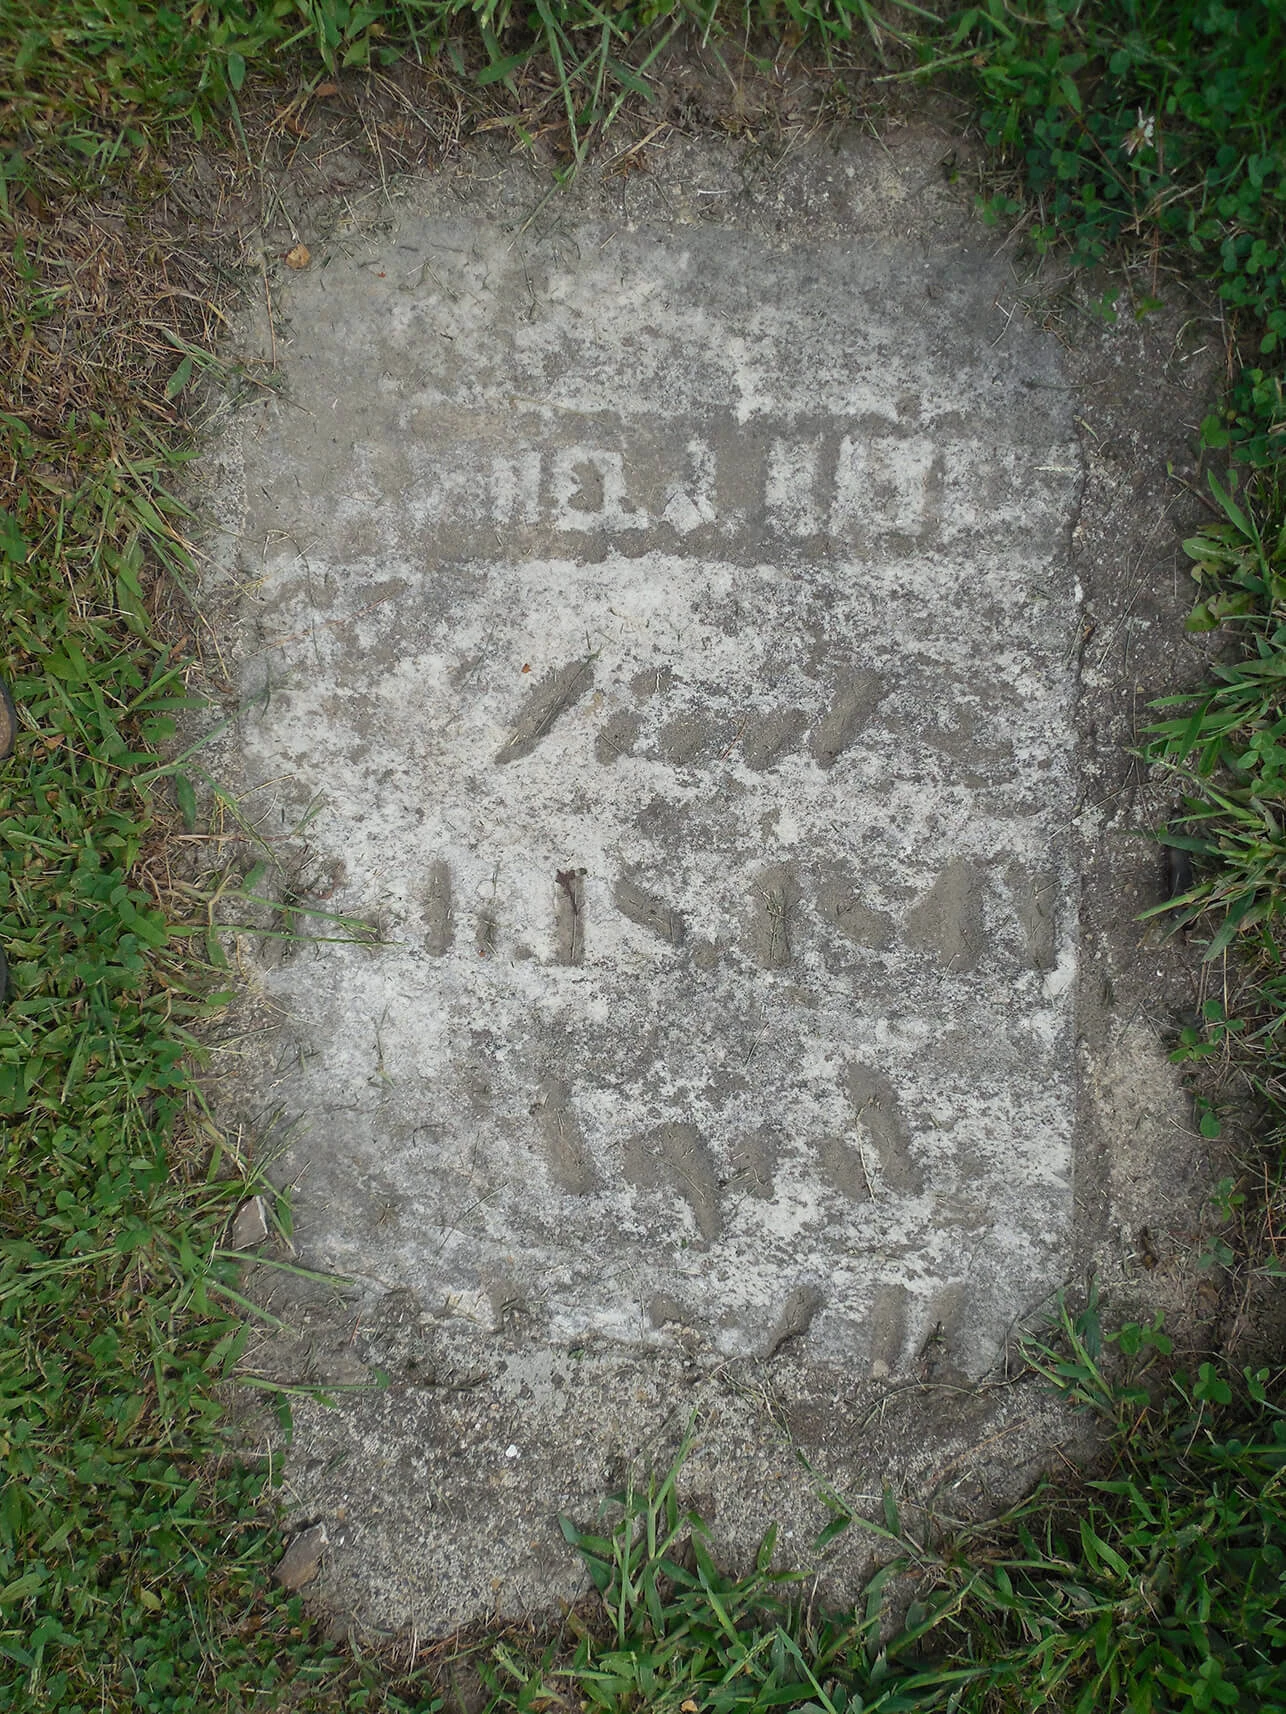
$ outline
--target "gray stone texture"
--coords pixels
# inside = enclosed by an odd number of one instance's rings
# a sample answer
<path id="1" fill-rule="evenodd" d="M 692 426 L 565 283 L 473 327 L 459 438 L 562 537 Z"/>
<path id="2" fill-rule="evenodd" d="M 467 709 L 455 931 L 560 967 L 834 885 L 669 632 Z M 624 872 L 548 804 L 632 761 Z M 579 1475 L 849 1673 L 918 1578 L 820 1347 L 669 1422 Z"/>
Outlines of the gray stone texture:
<path id="1" fill-rule="evenodd" d="M 893 158 L 857 142 L 798 161 L 773 191 L 739 197 L 729 150 L 690 150 L 642 215 L 592 181 L 549 203 L 518 168 L 413 186 L 381 227 L 340 234 L 279 289 L 271 337 L 283 361 L 281 394 L 237 416 L 221 445 L 219 578 L 241 592 L 227 633 L 239 676 L 239 720 L 221 762 L 261 832 L 331 879 L 323 909 L 378 923 L 378 943 L 319 936 L 268 956 L 243 938 L 258 1004 L 277 1027 L 238 1067 L 230 1106 L 280 1130 L 300 1260 L 350 1282 L 335 1299 L 299 1305 L 302 1344 L 277 1348 L 316 1379 L 389 1385 L 297 1416 L 296 1492 L 331 1524 L 331 1598 L 379 1620 L 440 1630 L 485 1611 L 539 1608 L 579 1586 L 551 1516 L 600 1496 L 625 1457 L 671 1440 L 691 1408 L 704 1413 L 708 1499 L 734 1547 L 777 1515 L 796 1556 L 827 1515 L 788 1447 L 870 1483 L 875 1458 L 950 1473 L 957 1444 L 1017 1431 L 960 1403 L 912 1451 L 865 1415 L 871 1384 L 961 1387 L 993 1366 L 1010 1331 L 1045 1308 L 1077 1255 L 1073 1166 L 1087 1120 L 1077 1045 L 1079 885 L 1076 703 L 1083 594 L 1070 554 L 1084 468 L 1059 344 L 1006 302 L 1009 263 L 940 183 L 930 149 Z M 1130 1070 L 1168 1112 L 1175 1093 L 1154 1042 Z M 996 1487 L 1027 1466 L 1002 1447 Z"/>

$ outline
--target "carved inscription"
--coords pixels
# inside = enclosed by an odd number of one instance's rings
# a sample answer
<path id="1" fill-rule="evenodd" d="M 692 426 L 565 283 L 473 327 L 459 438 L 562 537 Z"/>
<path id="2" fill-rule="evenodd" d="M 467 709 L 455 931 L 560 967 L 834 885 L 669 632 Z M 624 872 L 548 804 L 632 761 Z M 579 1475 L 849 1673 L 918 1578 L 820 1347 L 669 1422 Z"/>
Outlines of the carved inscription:
<path id="1" fill-rule="evenodd" d="M 490 423 L 471 436 L 466 430 L 425 459 L 413 443 L 407 448 L 409 500 L 423 524 L 442 530 L 496 527 L 520 534 L 611 537 L 627 548 L 632 539 L 668 537 L 690 549 L 713 540 L 755 536 L 838 544 L 888 538 L 926 544 L 950 539 L 964 522 L 971 524 L 1023 477 L 1032 482 L 1031 459 L 1014 447 L 893 432 L 880 421 L 861 434 L 822 433 L 773 436 L 766 444 L 748 435 L 690 436 L 675 461 L 673 425 L 621 421 L 604 441 L 557 441 L 565 426 L 532 418 L 532 433 L 547 444 L 495 451 Z"/>
<path id="2" fill-rule="evenodd" d="M 623 1151 L 622 1162 L 625 1179 L 641 1189 L 672 1191 L 689 1202 L 701 1237 L 710 1242 L 719 1236 L 723 1227 L 722 1198 L 712 1158 L 696 1126 L 688 1123 L 669 1123 L 652 1132 L 630 1138 Z"/>
<path id="3" fill-rule="evenodd" d="M 566 965 L 578 965 L 583 961 L 585 948 L 584 923 L 585 902 L 584 871 L 569 868 L 556 871 L 554 879 L 554 908 L 556 955 L 557 962 Z"/>
<path id="4" fill-rule="evenodd" d="M 451 877 L 449 865 L 442 859 L 432 865 L 425 893 L 424 915 L 425 919 L 424 947 L 431 957 L 443 957 L 451 947 L 453 935 Z"/>
<path id="5" fill-rule="evenodd" d="M 976 284 L 959 327 L 909 339 L 901 307 L 924 259 L 901 252 L 888 268 L 853 242 L 777 249 L 730 230 L 594 230 L 546 256 L 544 239 L 452 217 L 407 229 L 378 279 L 389 311 L 342 366 L 315 332 L 333 312 L 317 270 L 297 281 L 300 406 L 270 416 L 276 469 L 247 468 L 245 489 L 259 512 L 266 658 L 245 691 L 254 780 L 279 782 L 284 826 L 324 802 L 308 825 L 322 861 L 344 856 L 350 880 L 337 908 L 385 926 L 381 947 L 329 947 L 270 974 L 318 1047 L 299 1070 L 317 1135 L 341 1136 L 345 1163 L 324 1190 L 335 1222 L 381 1173 L 405 1186 L 397 1239 L 363 1215 L 335 1243 L 336 1269 L 401 1279 L 472 1327 L 559 1342 L 700 1339 L 726 1353 L 789 1362 L 796 1355 L 906 1369 L 944 1325 L 950 1364 L 979 1372 L 1063 1245 L 1073 1111 L 1075 914 L 1063 841 L 1074 807 L 1068 641 L 1080 622 L 1062 556 L 1076 464 L 1072 402 L 1056 362 L 1016 315 L 993 348 L 995 280 Z M 307 424 L 312 490 L 300 510 L 295 436 Z"/>
<path id="6" fill-rule="evenodd" d="M 981 878 L 969 863 L 954 859 L 944 867 L 926 896 L 909 915 L 907 929 L 912 946 L 935 956 L 944 967 L 956 972 L 969 972 L 975 967 L 983 945 L 982 900 Z"/>
<path id="7" fill-rule="evenodd" d="M 551 1177 L 561 1190 L 576 1196 L 585 1196 L 597 1188 L 599 1179 L 573 1106 L 571 1086 L 564 1078 L 550 1077 L 542 1083 L 532 1108 L 540 1147 Z"/>
<path id="8" fill-rule="evenodd" d="M 623 877 L 616 882 L 613 896 L 618 910 L 633 922 L 649 930 L 663 941 L 674 946 L 680 945 L 684 938 L 684 926 L 682 916 L 659 897 L 644 888 L 631 878 Z"/>
<path id="9" fill-rule="evenodd" d="M 813 757 L 822 768 L 831 767 L 853 742 L 874 713 L 883 693 L 882 681 L 876 673 L 864 669 L 859 669 L 845 675 L 836 691 L 824 716 L 813 729 L 810 746 Z"/>
<path id="10" fill-rule="evenodd" d="M 592 660 L 583 659 L 570 661 L 560 668 L 553 670 L 530 692 L 509 737 L 495 757 L 497 764 L 512 763 L 531 753 L 539 742 L 548 735 L 558 719 L 592 688 Z"/>
<path id="11" fill-rule="evenodd" d="M 782 970 L 790 963 L 792 930 L 801 895 L 795 865 L 781 864 L 762 871 L 754 884 L 752 895 L 751 930 L 756 959 L 767 970 Z"/>
<path id="12" fill-rule="evenodd" d="M 870 1138 L 876 1150 L 883 1188 L 896 1195 L 918 1195 L 923 1190 L 923 1179 L 912 1154 L 911 1137 L 897 1094 L 889 1078 L 877 1068 L 855 1062 L 846 1069 L 845 1082 L 856 1120 Z"/>

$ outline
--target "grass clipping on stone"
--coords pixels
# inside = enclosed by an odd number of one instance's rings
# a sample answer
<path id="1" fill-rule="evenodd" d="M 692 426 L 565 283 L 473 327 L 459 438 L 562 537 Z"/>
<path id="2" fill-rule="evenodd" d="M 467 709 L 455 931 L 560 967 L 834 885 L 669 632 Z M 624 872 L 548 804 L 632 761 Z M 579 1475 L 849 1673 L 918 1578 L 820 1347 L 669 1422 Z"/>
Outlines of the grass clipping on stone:
<path id="1" fill-rule="evenodd" d="M 173 479 L 187 454 L 189 384 L 212 363 L 226 285 L 198 254 L 141 219 L 168 183 L 163 151 L 190 129 L 249 159 L 256 101 L 285 126 L 295 109 L 259 88 L 287 71 L 296 85 L 433 55 L 491 98 L 516 138 L 545 137 L 562 163 L 580 160 L 628 97 L 649 100 L 656 44 L 687 19 L 705 36 L 759 26 L 842 57 L 855 41 L 899 74 L 918 58 L 979 100 L 984 131 L 1013 169 L 1011 214 L 1036 211 L 1038 240 L 1096 261 L 1133 239 L 1215 277 L 1229 310 L 1232 389 L 1204 439 L 1254 472 L 1211 489 L 1213 520 L 1190 544 L 1200 592 L 1194 623 L 1226 627 L 1239 647 L 1200 697 L 1158 712 L 1155 755 L 1186 781 L 1185 815 L 1166 834 L 1197 866 L 1181 907 L 1236 979 L 1178 1052 L 1223 1055 L 1253 1079 L 1264 1103 L 1264 1155 L 1228 1193 L 1243 1222 L 1217 1260 L 1258 1278 L 1280 1271 L 1284 846 L 1282 409 L 1283 201 L 1281 9 L 1135 0 L 1121 11 L 1061 5 L 1036 18 L 992 0 L 937 21 L 931 8 L 806 0 L 693 14 L 669 5 L 537 7 L 531 19 L 452 3 L 162 8 L 53 0 L 0 10 L 7 149 L 0 174 L 0 572 L 3 669 L 20 712 L 17 750 L 0 768 L 0 938 L 12 979 L 0 1026 L 0 1098 L 6 1158 L 0 1212 L 0 1709 L 435 1708 L 431 1679 L 452 1651 L 411 1649 L 398 1668 L 329 1647 L 269 1575 L 280 1549 L 263 1472 L 226 1461 L 214 1388 L 237 1368 L 245 1333 L 225 1231 L 254 1171 L 208 1124 L 192 1079 L 194 1030 L 222 1003 L 199 874 L 184 859 L 196 802 L 180 767 L 164 761 L 199 641 L 183 594 L 192 566 Z M 497 1704 L 519 1708 L 709 1709 L 1256 1709 L 1286 1707 L 1281 1376 L 1202 1364 L 1194 1376 L 1168 1375 L 1161 1329 L 1100 1330 L 1093 1304 L 1029 1360 L 1107 1424 L 1112 1463 L 1094 1482 L 1040 1493 L 994 1529 L 912 1540 L 888 1495 L 881 1527 L 892 1555 L 861 1612 L 828 1618 L 772 1570 L 771 1543 L 747 1580 L 721 1574 L 681 1496 L 681 1469 L 632 1486 L 597 1530 L 567 1521 L 597 1595 L 533 1651 L 482 1637 Z M 830 1531 L 870 1526 L 837 1501 Z M 1238 368 L 1236 337 L 1258 349 Z"/>

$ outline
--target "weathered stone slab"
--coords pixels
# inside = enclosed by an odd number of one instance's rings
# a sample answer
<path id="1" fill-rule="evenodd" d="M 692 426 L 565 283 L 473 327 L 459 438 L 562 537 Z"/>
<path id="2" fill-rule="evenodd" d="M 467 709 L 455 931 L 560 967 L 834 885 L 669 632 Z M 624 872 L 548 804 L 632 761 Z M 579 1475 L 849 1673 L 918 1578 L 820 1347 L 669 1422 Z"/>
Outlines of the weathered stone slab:
<path id="1" fill-rule="evenodd" d="M 992 272 L 885 244 L 820 243 L 783 253 L 737 231 L 623 231 L 588 223 L 542 251 L 481 218 L 405 218 L 384 246 L 291 282 L 290 392 L 247 449 L 247 530 L 261 578 L 263 648 L 246 667 L 245 755 L 259 779 L 282 780 L 319 853 L 346 865 L 346 899 L 382 923 L 380 952 L 333 945 L 282 965 L 267 981 L 311 1044 L 289 1099 L 302 1115 L 312 1259 L 405 1284 L 481 1328 L 494 1321 L 496 1290 L 518 1299 L 552 1339 L 664 1340 L 649 1306 L 663 1299 L 728 1354 L 771 1350 L 790 1303 L 815 1298 L 806 1336 L 817 1358 L 901 1367 L 944 1320 L 963 1369 L 985 1368 L 1006 1328 L 1063 1270 L 1069 1205 L 1075 924 L 1061 839 L 1071 810 L 1070 643 L 1077 609 L 1063 555 L 1078 461 L 1052 343 L 1026 326 L 982 340 Z M 932 320 L 906 314 L 907 294 L 934 305 Z"/>
<path id="2" fill-rule="evenodd" d="M 284 1116 L 301 1258 L 356 1280 L 364 1296 L 344 1345 L 357 1376 L 392 1367 L 392 1392 L 355 1410 L 353 1492 L 367 1492 L 370 1576 L 352 1568 L 339 1530 L 332 1576 L 378 1586 L 381 1613 L 441 1625 L 479 1611 L 493 1566 L 511 1610 L 570 1587 L 541 1544 L 559 1484 L 598 1493 L 629 1425 L 670 1420 L 693 1377 L 727 1363 L 790 1364 L 815 1414 L 836 1378 L 975 1377 L 1066 1276 L 1072 1255 L 1077 939 L 1074 719 L 1080 591 L 1068 563 L 1081 462 L 1057 344 L 995 301 L 1006 263 L 963 242 L 965 227 L 846 214 L 861 193 L 842 164 L 831 171 L 825 222 L 613 220 L 591 196 L 536 229 L 479 196 L 414 198 L 382 237 L 328 248 L 285 284 L 274 331 L 287 389 L 238 427 L 234 572 L 244 585 L 237 782 L 263 833 L 307 850 L 320 908 L 378 922 L 380 945 L 309 941 L 265 962 L 256 979 L 287 1028 L 244 1078 L 264 1114 Z M 720 1494 L 743 1487 L 764 1454 L 734 1411 Z M 417 1355 L 390 1355 L 372 1329 L 390 1303 L 412 1304 Z M 299 1478 L 317 1511 L 340 1480 Z M 449 1565 L 430 1589 L 415 1567 Z"/>
<path id="3" fill-rule="evenodd" d="M 396 1281 L 481 1329 L 495 1323 L 497 1294 L 521 1303 L 552 1340 L 665 1340 L 658 1300 L 730 1355 L 772 1351 L 794 1305 L 809 1297 L 808 1348 L 819 1359 L 902 1367 L 942 1324 L 963 1369 L 985 1368 L 1010 1322 L 1062 1274 L 1070 1203 L 1074 913 L 1062 840 L 1071 808 L 1073 587 L 1064 559 L 1078 460 L 1052 342 L 1023 324 L 985 339 L 994 273 L 897 243 L 818 242 L 784 253 L 738 231 L 630 231 L 586 222 L 555 247 L 529 247 L 486 218 L 405 218 L 380 249 L 291 280 L 286 398 L 247 444 L 245 544 L 260 577 L 262 647 L 245 666 L 244 758 L 308 824 L 314 850 L 345 867 L 345 902 L 382 922 L 380 951 L 328 944 L 265 977 L 309 1046 L 288 1093 L 309 1167 L 303 1200 L 313 1263 Z"/>

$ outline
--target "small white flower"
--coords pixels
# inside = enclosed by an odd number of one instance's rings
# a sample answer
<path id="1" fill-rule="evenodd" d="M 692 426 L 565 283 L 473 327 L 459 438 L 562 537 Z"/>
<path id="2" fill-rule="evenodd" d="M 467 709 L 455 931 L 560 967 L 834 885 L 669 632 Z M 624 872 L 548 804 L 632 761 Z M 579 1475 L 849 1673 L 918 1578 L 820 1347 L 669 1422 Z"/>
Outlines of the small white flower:
<path id="1" fill-rule="evenodd" d="M 1155 126 L 1155 116 L 1145 115 L 1142 109 L 1136 109 L 1136 124 L 1126 136 L 1124 140 L 1124 146 L 1127 153 L 1132 156 L 1141 148 L 1153 146 Z"/>

